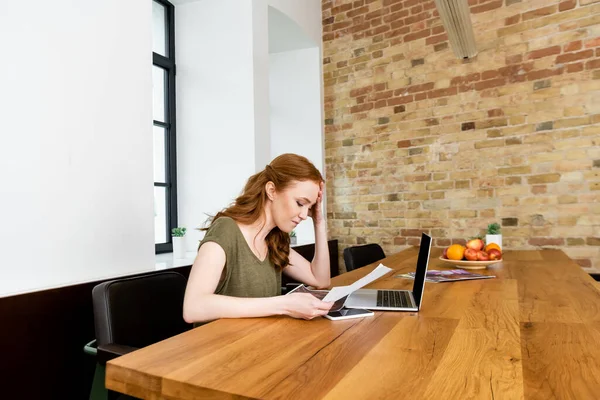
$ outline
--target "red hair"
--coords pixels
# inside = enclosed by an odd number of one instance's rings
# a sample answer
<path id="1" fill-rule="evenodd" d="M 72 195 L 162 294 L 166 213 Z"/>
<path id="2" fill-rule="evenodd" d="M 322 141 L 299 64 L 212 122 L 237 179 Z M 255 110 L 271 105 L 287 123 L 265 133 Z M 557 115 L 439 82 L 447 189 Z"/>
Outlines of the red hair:
<path id="1" fill-rule="evenodd" d="M 213 217 L 209 227 L 219 218 L 225 216 L 245 225 L 251 225 L 264 215 L 264 209 L 267 203 L 266 183 L 271 181 L 278 192 L 286 189 L 295 181 L 312 181 L 318 185 L 324 181 L 320 172 L 307 158 L 295 154 L 287 153 L 279 156 L 274 159 L 266 166 L 264 170 L 250 177 L 241 193 L 230 206 L 219 212 Z M 290 241 L 289 234 L 276 227 L 269 232 L 266 238 L 270 260 L 279 271 L 289 264 Z"/>

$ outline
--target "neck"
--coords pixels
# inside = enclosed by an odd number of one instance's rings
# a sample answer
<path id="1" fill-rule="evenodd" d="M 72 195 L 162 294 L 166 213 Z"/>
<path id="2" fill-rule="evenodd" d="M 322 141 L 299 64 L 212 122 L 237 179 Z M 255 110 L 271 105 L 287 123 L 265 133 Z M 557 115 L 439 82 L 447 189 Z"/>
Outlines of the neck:
<path id="1" fill-rule="evenodd" d="M 266 237 L 275 226 L 276 226 L 273 220 L 269 207 L 265 207 L 263 215 L 253 223 L 245 226 L 250 236 L 255 243 L 260 243 L 265 241 Z"/>

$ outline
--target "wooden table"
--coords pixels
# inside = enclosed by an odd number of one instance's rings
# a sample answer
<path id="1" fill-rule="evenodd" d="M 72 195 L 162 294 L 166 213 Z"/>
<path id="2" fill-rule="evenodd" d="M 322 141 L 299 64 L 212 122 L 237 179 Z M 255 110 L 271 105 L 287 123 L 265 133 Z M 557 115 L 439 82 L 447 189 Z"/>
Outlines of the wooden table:
<path id="1" fill-rule="evenodd" d="M 107 388 L 146 399 L 167 398 L 196 399 L 205 397 L 216 398 L 372 399 L 379 398 L 402 399 L 465 399 L 472 398 L 495 399 L 600 399 L 600 291 L 594 281 L 560 250 L 506 252 L 503 263 L 492 266 L 482 273 L 497 275 L 497 279 L 426 284 L 422 309 L 419 313 L 376 312 L 374 317 L 337 321 L 321 318 L 311 321 L 280 317 L 256 319 L 219 320 L 114 360 L 107 364 Z M 409 272 L 415 269 L 417 250 L 411 248 L 385 259 L 383 263 L 399 272 Z M 412 281 L 397 278 L 391 273 L 370 285 L 376 288 L 410 288 Z M 334 278 L 334 285 L 348 284 L 372 270 L 374 264 Z M 433 250 L 429 269 L 442 269 L 444 264 L 438 259 L 439 251 Z"/>

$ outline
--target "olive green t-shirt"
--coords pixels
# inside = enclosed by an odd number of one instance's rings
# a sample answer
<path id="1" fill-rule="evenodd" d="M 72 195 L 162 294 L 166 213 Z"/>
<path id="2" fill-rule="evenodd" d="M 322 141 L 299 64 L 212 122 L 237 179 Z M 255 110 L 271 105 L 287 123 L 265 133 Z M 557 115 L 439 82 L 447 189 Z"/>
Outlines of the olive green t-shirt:
<path id="1" fill-rule="evenodd" d="M 213 222 L 199 246 L 200 247 L 207 242 L 214 242 L 222 247 L 226 255 L 226 261 L 223 274 L 215 292 L 217 294 L 238 297 L 269 297 L 281 295 L 281 272 L 277 271 L 268 256 L 262 261 L 252 252 L 241 231 L 234 220 L 228 217 L 221 217 Z"/>

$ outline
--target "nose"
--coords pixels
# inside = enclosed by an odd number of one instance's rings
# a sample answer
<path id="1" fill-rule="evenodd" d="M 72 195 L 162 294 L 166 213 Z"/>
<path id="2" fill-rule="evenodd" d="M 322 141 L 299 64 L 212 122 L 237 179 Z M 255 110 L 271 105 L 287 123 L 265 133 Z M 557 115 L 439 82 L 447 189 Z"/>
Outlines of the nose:
<path id="1" fill-rule="evenodd" d="M 301 213 L 300 212 L 299 216 L 301 220 L 305 220 L 307 219 L 308 209 L 307 207 L 303 207 Z"/>

